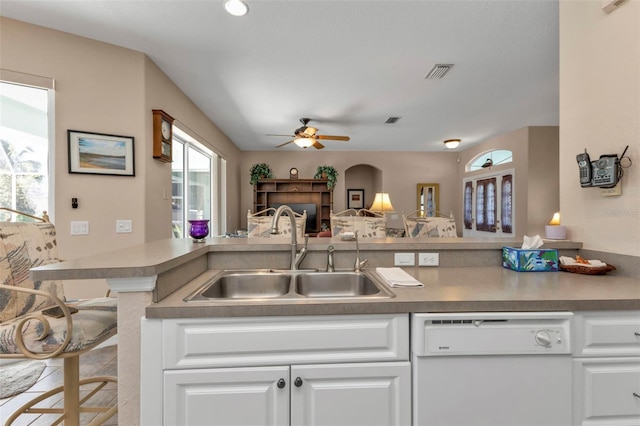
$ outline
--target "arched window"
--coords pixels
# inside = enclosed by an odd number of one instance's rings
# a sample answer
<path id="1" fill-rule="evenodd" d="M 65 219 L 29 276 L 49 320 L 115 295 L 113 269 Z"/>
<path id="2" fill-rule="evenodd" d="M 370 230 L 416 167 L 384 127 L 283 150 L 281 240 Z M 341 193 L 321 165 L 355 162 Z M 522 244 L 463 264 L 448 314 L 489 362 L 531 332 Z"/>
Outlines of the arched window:
<path id="1" fill-rule="evenodd" d="M 476 156 L 467 163 L 465 167 L 465 171 L 468 172 L 490 167 L 509 163 L 513 161 L 513 156 L 512 151 L 499 149 L 500 150 L 495 150 L 487 151 Z"/>

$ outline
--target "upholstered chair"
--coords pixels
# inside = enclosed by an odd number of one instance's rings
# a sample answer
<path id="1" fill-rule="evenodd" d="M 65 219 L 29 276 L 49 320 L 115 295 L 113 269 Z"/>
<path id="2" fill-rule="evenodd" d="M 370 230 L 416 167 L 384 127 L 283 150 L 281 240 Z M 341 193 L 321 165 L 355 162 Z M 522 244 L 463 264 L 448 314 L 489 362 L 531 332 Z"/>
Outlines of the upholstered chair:
<path id="1" fill-rule="evenodd" d="M 0 358 L 26 358 L 43 360 L 62 357 L 64 369 L 64 385 L 38 396 L 21 407 L 8 418 L 5 425 L 10 425 L 23 413 L 58 413 L 65 426 L 80 425 L 80 413 L 100 413 L 90 425 L 101 424 L 117 412 L 117 404 L 104 407 L 89 406 L 91 397 L 108 383 L 117 382 L 115 377 L 96 377 L 80 380 L 80 356 L 116 334 L 117 330 L 116 298 L 105 297 L 68 303 L 65 298 L 61 281 L 33 282 L 28 274 L 31 268 L 58 262 L 55 226 L 47 222 L 0 222 Z M 64 408 L 45 408 L 39 403 L 61 392 L 64 400 Z M 43 314 L 44 310 L 57 307 L 62 316 L 58 318 Z"/>

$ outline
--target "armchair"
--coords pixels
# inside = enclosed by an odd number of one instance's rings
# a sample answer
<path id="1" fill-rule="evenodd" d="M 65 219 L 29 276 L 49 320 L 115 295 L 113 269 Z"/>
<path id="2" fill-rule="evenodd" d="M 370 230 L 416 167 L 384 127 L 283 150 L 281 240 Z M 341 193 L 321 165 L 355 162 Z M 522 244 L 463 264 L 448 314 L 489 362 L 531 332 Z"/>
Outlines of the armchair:
<path id="1" fill-rule="evenodd" d="M 358 230 L 358 235 L 362 238 L 386 238 L 386 220 L 384 215 L 364 209 L 357 210 L 353 209 L 349 209 L 336 213 L 331 212 L 330 219 L 332 236 L 339 236 L 348 233 L 353 233 Z"/>
<path id="2" fill-rule="evenodd" d="M 40 223 L 32 222 L 0 222 L 0 358 L 28 358 L 41 360 L 62 357 L 64 370 L 64 385 L 38 396 L 22 406 L 6 420 L 5 425 L 10 425 L 21 415 L 27 413 L 58 413 L 61 417 L 53 424 L 80 425 L 80 413 L 102 413 L 90 425 L 100 425 L 117 412 L 117 406 L 86 406 L 86 402 L 108 383 L 116 382 L 117 378 L 104 376 L 79 380 L 80 356 L 117 333 L 116 299 L 107 297 L 66 303 L 62 283 L 58 281 L 33 282 L 29 276 L 29 269 L 59 261 L 57 253 L 55 226 L 51 223 L 44 221 Z M 64 400 L 64 408 L 45 408 L 37 404 L 61 392 Z M 43 309 L 58 306 L 64 315 L 58 318 L 43 315 Z M 81 399 L 81 389 L 90 391 Z M 77 309 L 77 313 L 70 313 L 70 305 Z"/>
<path id="3" fill-rule="evenodd" d="M 428 216 L 425 211 L 418 210 L 406 215 L 403 214 L 403 220 L 405 228 L 405 236 L 410 238 L 425 237 L 435 238 L 448 237 L 457 237 L 455 220 L 452 215 L 447 216 L 434 210 L 430 211 L 431 216 Z"/>
<path id="4" fill-rule="evenodd" d="M 275 208 L 269 208 L 252 214 L 250 209 L 247 214 L 247 233 L 249 238 L 290 238 L 291 230 L 290 222 L 281 220 L 279 228 L 281 234 L 273 235 L 271 233 L 271 228 L 274 214 L 276 210 Z M 296 227 L 296 233 L 299 238 L 305 235 L 307 214 L 305 209 L 302 214 L 294 212 Z"/>

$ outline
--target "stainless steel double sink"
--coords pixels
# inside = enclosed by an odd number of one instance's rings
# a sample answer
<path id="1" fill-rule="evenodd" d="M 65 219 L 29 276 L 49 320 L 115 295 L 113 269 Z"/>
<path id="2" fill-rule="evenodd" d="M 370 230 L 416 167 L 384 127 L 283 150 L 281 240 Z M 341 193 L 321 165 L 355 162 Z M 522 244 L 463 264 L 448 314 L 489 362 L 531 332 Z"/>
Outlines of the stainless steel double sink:
<path id="1" fill-rule="evenodd" d="M 283 299 L 296 300 L 315 298 L 345 298 L 354 299 L 391 298 L 396 296 L 381 282 L 379 277 L 370 271 L 356 272 L 347 271 L 327 272 L 322 272 L 299 270 L 256 270 L 246 271 L 229 270 L 221 272 L 184 299 L 188 302 L 217 300 L 240 301 Z"/>

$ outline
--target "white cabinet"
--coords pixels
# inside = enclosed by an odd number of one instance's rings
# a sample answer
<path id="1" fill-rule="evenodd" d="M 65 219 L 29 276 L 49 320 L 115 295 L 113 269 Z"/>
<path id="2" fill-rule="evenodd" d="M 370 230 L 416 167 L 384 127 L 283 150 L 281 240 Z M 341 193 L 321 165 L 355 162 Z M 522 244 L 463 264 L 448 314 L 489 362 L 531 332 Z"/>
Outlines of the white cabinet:
<path id="1" fill-rule="evenodd" d="M 341 426 L 410 425 L 410 366 L 409 362 L 385 363 L 339 364 L 240 368 L 175 370 L 164 372 L 164 425 L 222 425 L 227 426 L 270 425 L 314 425 Z"/>
<path id="2" fill-rule="evenodd" d="M 376 425 L 401 426 L 411 424 L 411 367 L 409 361 L 409 334 L 408 315 L 379 315 L 276 317 L 142 320 L 141 425 L 314 425 L 341 426 Z"/>
<path id="3" fill-rule="evenodd" d="M 295 366 L 291 367 L 292 384 L 291 393 L 291 425 L 357 426 L 411 425 L 411 370 L 409 361 L 389 363 L 337 364 Z"/>
<path id="4" fill-rule="evenodd" d="M 621 425 L 640 425 L 640 312 L 635 311 L 584 312 L 576 313 L 573 333 L 574 339 L 573 382 L 573 399 L 574 425 L 606 426 Z"/>
<path id="5" fill-rule="evenodd" d="M 222 425 L 229 426 L 254 425 L 285 426 L 289 424 L 289 367 L 253 367 L 247 368 L 173 370 L 164 373 L 164 396 L 163 400 L 164 418 L 163 425 Z"/>

